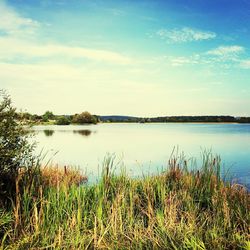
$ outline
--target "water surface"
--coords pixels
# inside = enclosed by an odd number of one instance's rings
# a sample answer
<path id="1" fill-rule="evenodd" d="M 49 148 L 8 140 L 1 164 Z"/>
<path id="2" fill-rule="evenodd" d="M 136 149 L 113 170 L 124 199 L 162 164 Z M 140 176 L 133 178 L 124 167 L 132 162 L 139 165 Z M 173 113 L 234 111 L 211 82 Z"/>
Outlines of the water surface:
<path id="1" fill-rule="evenodd" d="M 104 158 L 108 153 L 116 155 L 117 162 L 122 159 L 129 174 L 133 176 L 137 176 L 143 174 L 154 173 L 166 167 L 169 158 L 174 147 L 178 146 L 179 151 L 183 151 L 188 158 L 195 157 L 199 159 L 202 149 L 210 149 L 216 154 L 221 156 L 223 167 L 230 170 L 231 176 L 238 179 L 241 182 L 250 183 L 250 124 L 203 124 L 181 123 L 165 123 L 143 124 L 134 123 L 128 124 L 109 124 L 104 124 L 93 125 L 45 126 L 35 126 L 36 135 L 35 138 L 38 143 L 37 151 L 47 152 L 47 158 L 52 158 L 54 163 L 61 165 L 73 165 L 87 171 L 88 175 L 93 177 L 98 175 Z"/>

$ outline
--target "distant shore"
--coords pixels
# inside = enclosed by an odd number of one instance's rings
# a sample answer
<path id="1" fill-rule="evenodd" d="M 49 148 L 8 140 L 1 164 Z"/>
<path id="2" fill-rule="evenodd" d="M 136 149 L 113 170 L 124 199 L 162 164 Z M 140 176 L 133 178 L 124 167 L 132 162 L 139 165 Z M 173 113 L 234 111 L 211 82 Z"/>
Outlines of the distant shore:
<path id="1" fill-rule="evenodd" d="M 100 122 L 97 124 L 91 124 L 87 123 L 83 124 L 66 124 L 69 125 L 76 125 L 74 126 L 81 125 L 90 125 L 107 124 L 208 124 L 214 125 L 219 124 L 234 124 L 245 125 L 243 124 L 249 125 L 250 123 L 250 122 L 245 123 L 235 122 L 198 122 L 161 122 L 144 122 L 146 123 L 138 122 L 120 121 L 118 122 Z M 49 126 L 53 125 L 62 126 L 57 124 L 53 121 L 54 122 L 46 122 L 32 123 L 28 123 L 29 125 L 36 126 Z"/>
<path id="2" fill-rule="evenodd" d="M 205 116 L 174 116 L 144 117 L 140 117 L 117 115 L 110 115 L 106 116 L 98 115 L 93 115 L 86 111 L 79 114 L 69 115 L 55 115 L 50 111 L 46 111 L 43 115 L 39 115 L 27 113 L 17 113 L 17 119 L 27 124 L 32 124 L 39 125 L 37 124 L 46 125 L 54 125 L 85 124 L 110 123 L 207 123 L 237 123 L 241 124 L 246 123 L 250 124 L 250 117 L 241 117 L 220 115 L 212 116 L 211 115 Z"/>

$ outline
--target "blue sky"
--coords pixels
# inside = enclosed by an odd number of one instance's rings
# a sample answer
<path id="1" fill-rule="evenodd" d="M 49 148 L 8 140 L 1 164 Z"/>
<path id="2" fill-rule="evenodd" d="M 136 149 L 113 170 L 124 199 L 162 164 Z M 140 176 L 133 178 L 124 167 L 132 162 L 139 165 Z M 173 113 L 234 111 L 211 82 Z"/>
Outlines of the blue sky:
<path id="1" fill-rule="evenodd" d="M 176 115 L 225 115 L 250 116 L 250 2 L 246 0 L 198 0 L 134 1 L 56 0 L 0 0 L 0 88 L 6 89 L 11 95 L 15 105 L 20 109 L 39 114 L 51 109 L 56 114 L 71 114 L 86 110 L 96 114 L 119 114 L 141 116 Z"/>

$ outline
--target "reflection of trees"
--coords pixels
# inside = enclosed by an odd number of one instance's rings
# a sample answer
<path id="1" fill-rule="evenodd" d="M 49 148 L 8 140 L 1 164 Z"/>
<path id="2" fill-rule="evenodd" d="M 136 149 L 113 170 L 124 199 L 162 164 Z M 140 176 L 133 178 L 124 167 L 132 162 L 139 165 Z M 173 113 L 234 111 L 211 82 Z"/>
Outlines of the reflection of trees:
<path id="1" fill-rule="evenodd" d="M 93 132 L 90 130 L 73 130 L 73 133 L 75 133 L 79 134 L 83 136 L 88 136 Z"/>
<path id="2" fill-rule="evenodd" d="M 53 135 L 55 131 L 53 130 L 44 130 L 45 137 L 46 135 L 48 137 Z"/>

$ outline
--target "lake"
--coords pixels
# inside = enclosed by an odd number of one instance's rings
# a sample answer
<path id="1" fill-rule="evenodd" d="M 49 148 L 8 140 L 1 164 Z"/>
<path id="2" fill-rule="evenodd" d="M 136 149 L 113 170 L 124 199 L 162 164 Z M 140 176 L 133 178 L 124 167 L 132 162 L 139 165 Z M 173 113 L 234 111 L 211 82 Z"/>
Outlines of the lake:
<path id="1" fill-rule="evenodd" d="M 151 174 L 160 171 L 166 167 L 169 158 L 174 148 L 185 153 L 187 159 L 196 158 L 198 166 L 204 149 L 210 150 L 221 157 L 223 169 L 229 170 L 232 178 L 236 179 L 242 183 L 250 184 L 250 124 L 206 124 L 201 123 L 197 124 L 189 123 L 146 123 L 142 124 L 136 123 L 106 123 L 96 125 L 42 126 L 34 126 L 35 134 L 35 139 L 38 143 L 37 148 L 37 152 L 43 151 L 46 155 L 45 160 L 51 159 L 52 163 L 56 163 L 61 166 L 68 165 L 79 167 L 85 171 L 90 179 L 95 178 L 99 175 L 102 163 L 107 154 L 114 154 L 117 168 L 125 167 L 127 172 L 132 176 L 139 176 L 143 174 Z"/>

